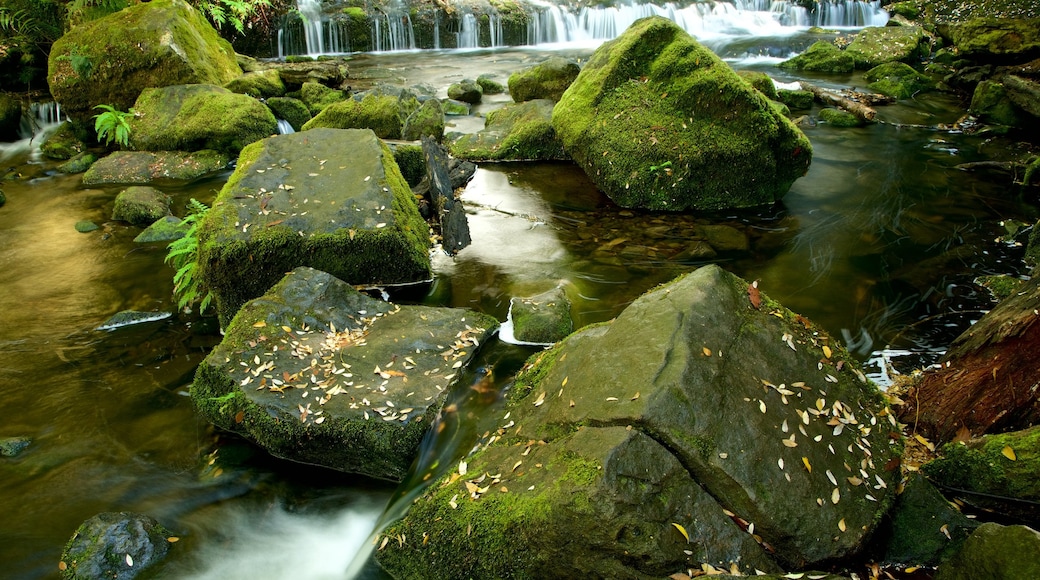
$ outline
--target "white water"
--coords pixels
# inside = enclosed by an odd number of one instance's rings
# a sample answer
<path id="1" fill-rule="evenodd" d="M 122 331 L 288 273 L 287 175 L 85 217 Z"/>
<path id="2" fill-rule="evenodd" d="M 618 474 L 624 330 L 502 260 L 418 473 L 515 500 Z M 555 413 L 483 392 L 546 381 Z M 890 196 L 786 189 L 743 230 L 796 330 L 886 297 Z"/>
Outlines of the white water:
<path id="1" fill-rule="evenodd" d="M 302 28 L 303 38 L 298 38 L 295 29 L 281 28 L 278 33 L 278 55 L 280 59 L 292 54 L 304 54 L 313 57 L 325 54 L 337 54 L 350 51 L 349 39 L 337 23 L 328 19 L 321 11 L 321 0 L 297 0 L 297 11 L 302 21 Z"/>
<path id="2" fill-rule="evenodd" d="M 277 125 L 279 134 L 289 134 L 296 133 L 292 126 L 288 121 L 281 119 L 277 119 Z"/>
<path id="3" fill-rule="evenodd" d="M 23 115 L 20 125 L 19 132 L 20 139 L 14 142 L 0 143 L 0 161 L 19 155 L 30 152 L 30 162 L 38 162 L 40 154 L 39 144 L 65 120 L 58 104 L 54 102 L 32 104 L 28 115 Z"/>

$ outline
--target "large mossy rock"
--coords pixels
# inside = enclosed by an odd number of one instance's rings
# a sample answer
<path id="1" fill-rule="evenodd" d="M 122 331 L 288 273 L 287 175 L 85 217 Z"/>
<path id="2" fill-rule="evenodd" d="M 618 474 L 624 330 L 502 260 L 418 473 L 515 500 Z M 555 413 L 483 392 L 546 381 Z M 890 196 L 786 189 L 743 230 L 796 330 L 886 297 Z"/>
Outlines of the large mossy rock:
<path id="1" fill-rule="evenodd" d="M 729 66 L 670 21 L 659 16 L 638 20 L 622 36 L 599 47 L 552 112 L 552 123 L 565 148 L 598 187 L 621 206 L 663 210 L 739 208 L 770 204 L 780 199 L 796 179 L 806 173 L 812 158 L 812 147 L 803 133 L 770 106 L 768 99 L 737 75 Z"/>
<path id="2" fill-rule="evenodd" d="M 243 149 L 236 169 L 199 228 L 201 277 L 213 291 L 220 321 L 225 325 L 243 303 L 266 292 L 283 274 L 299 266 L 315 267 L 351 284 L 416 282 L 430 278 L 429 231 L 388 147 L 369 130 L 314 129 L 306 132 L 274 136 Z"/>
<path id="3" fill-rule="evenodd" d="M 545 98 L 516 104 L 508 104 L 487 114 L 485 128 L 477 133 L 458 136 L 451 142 L 451 154 L 457 158 L 475 161 L 534 160 L 564 160 L 568 158 L 552 124 L 554 102 Z"/>
<path id="4" fill-rule="evenodd" d="M 858 69 L 869 69 L 885 63 L 894 61 L 909 62 L 919 61 L 930 53 L 930 45 L 923 29 L 917 26 L 900 26 L 896 27 L 868 27 L 859 32 L 844 52 L 853 58 Z"/>
<path id="5" fill-rule="evenodd" d="M 576 62 L 559 56 L 554 56 L 541 63 L 532 67 L 512 74 L 507 81 L 510 95 L 516 103 L 539 99 L 548 99 L 554 101 L 559 101 L 565 91 L 576 79 L 581 69 Z"/>
<path id="6" fill-rule="evenodd" d="M 990 80 L 983 80 L 976 85 L 968 111 L 984 123 L 1008 126 L 1018 126 L 1022 121 L 1022 115 L 1011 101 L 1003 84 Z"/>
<path id="7" fill-rule="evenodd" d="M 225 88 L 206 84 L 170 86 L 144 90 L 134 106 L 136 114 L 131 121 L 131 144 L 134 149 L 148 151 L 193 151 L 208 149 L 234 154 L 250 144 L 278 132 L 276 119 L 269 108 L 250 96 L 231 92 Z"/>
<path id="8" fill-rule="evenodd" d="M 920 92 L 935 89 L 936 85 L 930 78 L 918 72 L 907 64 L 898 61 L 885 63 L 871 69 L 864 74 L 865 79 L 870 82 L 869 88 L 873 91 L 900 99 L 909 98 Z"/>
<path id="9" fill-rule="evenodd" d="M 121 151 L 113 153 L 95 162 L 86 172 L 83 177 L 83 185 L 134 184 L 147 184 L 159 181 L 172 181 L 187 182 L 227 168 L 232 158 L 226 154 L 211 150 L 202 150 L 193 152 L 164 151 L 158 152 L 143 152 Z"/>
<path id="10" fill-rule="evenodd" d="M 940 28 L 940 32 L 959 50 L 962 56 L 984 61 L 997 62 L 1012 62 L 1040 55 L 1040 18 L 1022 19 L 982 17 Z"/>
<path id="11" fill-rule="evenodd" d="M 201 364 L 190 392 L 198 410 L 215 425 L 248 438 L 278 457 L 387 480 L 401 481 L 415 457 L 422 439 L 462 371 L 455 364 L 464 364 L 498 325 L 493 317 L 462 309 L 393 305 L 359 293 L 350 285 L 323 272 L 303 267 L 293 270 L 263 296 L 247 303 L 227 328 L 224 339 Z"/>
<path id="12" fill-rule="evenodd" d="M 824 41 L 817 41 L 801 54 L 785 61 L 781 62 L 778 66 L 783 69 L 801 70 L 813 72 L 840 73 L 845 73 L 853 71 L 855 67 L 855 59 L 849 54 L 830 42 Z"/>
<path id="13" fill-rule="evenodd" d="M 277 118 L 284 119 L 293 127 L 294 131 L 301 131 L 302 127 L 313 117 L 305 103 L 298 99 L 287 97 L 272 97 L 265 100 L 266 105 L 270 108 Z"/>
<path id="14" fill-rule="evenodd" d="M 84 119 L 94 114 L 93 106 L 106 103 L 124 111 L 130 108 L 144 89 L 163 86 L 201 83 L 223 85 L 241 75 L 232 46 L 220 37 L 200 13 L 183 0 L 157 0 L 136 4 L 103 18 L 77 26 L 53 43 L 48 62 L 48 80 L 51 93 L 66 113 L 75 118 Z"/>
<path id="15" fill-rule="evenodd" d="M 335 102 L 325 107 L 303 126 L 304 131 L 319 128 L 352 129 L 370 129 L 379 137 L 385 139 L 401 139 L 403 124 L 400 113 L 398 97 L 383 95 L 374 95 L 370 94 L 359 100 L 351 99 Z"/>
<path id="16" fill-rule="evenodd" d="M 84 522 L 76 531 L 65 547 L 62 556 L 61 577 L 66 580 L 93 580 L 101 578 L 120 580 L 131 580 L 165 557 L 170 547 L 168 539 L 172 534 L 151 516 L 126 512 L 107 512 L 96 515 Z"/>
<path id="17" fill-rule="evenodd" d="M 402 139 L 411 141 L 420 140 L 424 137 L 431 137 L 439 143 L 443 140 L 445 125 L 443 108 L 439 99 L 430 98 L 423 103 L 405 119 L 402 130 Z"/>
<path id="18" fill-rule="evenodd" d="M 71 122 L 65 121 L 53 132 L 46 137 L 39 147 L 41 152 L 46 158 L 63 161 L 68 160 L 84 152 L 86 148 L 83 131 Z"/>
<path id="19" fill-rule="evenodd" d="M 984 578 L 1003 579 L 1031 579 L 1040 578 L 1040 533 L 1028 527 L 1020 525 L 1004 526 L 993 523 L 985 523 L 970 536 L 959 553 L 938 567 L 934 580 L 976 580 Z"/>
<path id="20" fill-rule="evenodd" d="M 895 496 L 901 442 L 880 392 L 862 374 L 835 340 L 717 266 L 706 266 L 638 298 L 613 322 L 581 329 L 538 358 L 517 377 L 498 438 L 467 458 L 468 474 L 446 476 L 418 498 L 408 514 L 384 532 L 390 538 L 407 537 L 407 542 L 390 541 L 376 557 L 397 578 L 663 577 L 703 562 L 727 568 L 734 561 L 743 572 L 775 570 L 779 565 L 801 568 L 855 554 L 878 525 Z M 754 523 L 754 535 L 776 551 L 769 556 L 733 522 Z"/>
<path id="21" fill-rule="evenodd" d="M 247 73 L 227 83 L 225 87 L 233 92 L 247 95 L 257 98 L 282 97 L 286 91 L 285 86 L 280 77 L 277 70 L 269 69 L 267 70 Z"/>
<path id="22" fill-rule="evenodd" d="M 171 200 L 170 196 L 153 187 L 145 186 L 133 186 L 121 191 L 115 198 L 112 219 L 124 221 L 136 226 L 146 227 L 160 219 L 171 214 L 170 208 Z"/>

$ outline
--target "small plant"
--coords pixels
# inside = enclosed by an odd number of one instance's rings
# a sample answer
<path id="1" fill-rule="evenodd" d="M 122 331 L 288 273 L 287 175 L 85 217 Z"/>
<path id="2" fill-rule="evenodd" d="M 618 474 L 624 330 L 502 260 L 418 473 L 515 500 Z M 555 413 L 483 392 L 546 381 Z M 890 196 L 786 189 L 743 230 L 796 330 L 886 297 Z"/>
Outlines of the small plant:
<path id="1" fill-rule="evenodd" d="M 199 224 L 208 211 L 209 207 L 193 198 L 188 203 L 189 213 L 182 221 L 189 226 L 184 237 L 174 241 L 168 246 L 168 253 L 164 261 L 176 269 L 173 279 L 174 285 L 174 295 L 178 302 L 178 309 L 185 310 L 198 302 L 200 314 L 207 309 L 212 299 L 212 293 L 203 287 L 198 277 L 198 250 L 199 246 L 197 231 Z"/>
<path id="2" fill-rule="evenodd" d="M 114 141 L 120 146 L 126 148 L 129 144 L 130 125 L 128 120 L 134 116 L 133 108 L 130 112 L 122 112 L 109 105 L 96 105 L 94 109 L 103 109 L 102 113 L 95 115 L 95 129 L 99 142 L 104 139 L 107 146 Z"/>

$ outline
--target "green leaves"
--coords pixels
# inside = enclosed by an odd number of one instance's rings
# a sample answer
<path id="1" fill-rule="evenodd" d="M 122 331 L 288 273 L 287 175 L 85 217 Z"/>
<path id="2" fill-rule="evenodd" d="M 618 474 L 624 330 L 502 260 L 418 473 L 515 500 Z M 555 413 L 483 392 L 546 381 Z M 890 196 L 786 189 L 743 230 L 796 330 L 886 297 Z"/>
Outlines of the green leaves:
<path id="1" fill-rule="evenodd" d="M 271 5 L 269 0 L 193 0 L 192 4 L 207 16 L 217 29 L 222 29 L 226 24 L 230 24 L 238 33 L 243 33 L 246 21 Z"/>
<path id="2" fill-rule="evenodd" d="M 104 140 L 106 145 L 110 145 L 114 141 L 120 146 L 125 148 L 129 146 L 130 125 L 129 121 L 134 115 L 133 109 L 129 112 L 121 112 L 108 105 L 96 105 L 94 109 L 100 109 L 104 112 L 94 116 L 95 122 L 95 129 L 99 142 Z"/>
<path id="3" fill-rule="evenodd" d="M 178 309 L 185 310 L 198 303 L 200 312 L 204 312 L 211 303 L 212 295 L 209 290 L 204 288 L 197 276 L 198 272 L 198 240 L 197 229 L 199 224 L 210 208 L 192 197 L 188 204 L 188 214 L 183 220 L 189 227 L 184 237 L 174 241 L 168 245 L 168 253 L 164 261 L 176 269 L 173 279 L 174 285 L 174 294 L 178 302 Z"/>

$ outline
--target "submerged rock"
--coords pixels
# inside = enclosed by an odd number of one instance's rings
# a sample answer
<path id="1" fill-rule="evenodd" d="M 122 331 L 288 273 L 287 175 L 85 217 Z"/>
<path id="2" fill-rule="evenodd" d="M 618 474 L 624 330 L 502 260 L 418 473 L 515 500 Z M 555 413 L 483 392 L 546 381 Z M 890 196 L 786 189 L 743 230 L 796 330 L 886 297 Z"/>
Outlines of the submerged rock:
<path id="1" fill-rule="evenodd" d="M 136 150 L 165 151 L 210 149 L 233 154 L 238 152 L 247 145 L 278 132 L 276 119 L 269 109 L 256 99 L 214 85 L 196 84 L 144 89 L 134 105 L 135 115 L 131 122 L 131 144 Z"/>
<path id="2" fill-rule="evenodd" d="M 544 344 L 554 343 L 563 339 L 573 331 L 573 321 L 571 315 L 571 304 L 562 288 L 557 288 L 532 297 L 513 297 L 510 302 L 510 315 L 513 325 L 513 334 L 517 341 Z"/>
<path id="3" fill-rule="evenodd" d="M 128 310 L 124 310 L 119 312 L 112 316 L 94 330 L 102 331 L 107 330 L 113 330 L 124 327 L 151 322 L 164 320 L 172 316 L 172 312 L 147 312 Z"/>
<path id="4" fill-rule="evenodd" d="M 115 199 L 112 217 L 113 220 L 125 221 L 137 226 L 146 227 L 166 216 L 171 214 L 170 208 L 171 198 L 167 195 L 155 188 L 146 186 L 132 186 L 120 192 Z"/>
<path id="5" fill-rule="evenodd" d="M 600 46 L 553 110 L 552 123 L 566 150 L 600 189 L 621 206 L 665 210 L 708 209 L 747 207 L 775 203 L 808 168 L 812 157 L 811 144 L 798 128 L 772 108 L 766 98 L 737 75 L 729 66 L 672 22 L 659 16 L 639 20 L 619 37 Z"/>
<path id="6" fill-rule="evenodd" d="M 861 550 L 894 499 L 901 445 L 880 392 L 867 381 L 835 340 L 717 266 L 706 266 L 638 298 L 614 322 L 583 328 L 535 359 L 517 378 L 500 432 L 466 460 L 466 472 L 447 475 L 418 498 L 404 519 L 384 530 L 390 540 L 376 558 L 393 576 L 413 578 L 530 577 L 661 577 L 705 563 L 729 569 L 775 571 L 780 565 L 799 569 L 853 555 Z M 767 553 L 743 527 L 754 523 L 754 535 L 774 550 Z"/>
<path id="7" fill-rule="evenodd" d="M 144 89 L 174 85 L 203 83 L 222 85 L 241 75 L 232 46 L 219 36 L 201 13 L 182 0 L 156 0 L 151 2 L 135 4 L 105 17 L 75 26 L 53 44 L 48 59 L 48 81 L 51 93 L 69 116 L 85 120 L 96 112 L 92 108 L 99 104 L 107 104 L 122 112 L 130 109 Z"/>
<path id="8" fill-rule="evenodd" d="M 1028 527 L 1020 525 L 1004 526 L 993 523 L 984 523 L 968 539 L 959 553 L 939 566 L 934 576 L 935 580 L 975 580 L 983 578 L 1029 579 L 1040 578 L 1040 533 Z"/>
<path id="9" fill-rule="evenodd" d="M 5 457 L 14 457 L 18 455 L 32 444 L 32 438 L 25 436 L 18 436 L 16 437 L 4 437 L 0 438 L 0 456 Z"/>
<path id="10" fill-rule="evenodd" d="M 455 135 L 451 147 L 452 154 L 459 158 L 475 161 L 490 160 L 564 160 L 568 158 L 552 124 L 553 102 L 545 98 L 516 104 L 510 104 L 487 114 L 484 129 L 475 134 Z"/>
<path id="11" fill-rule="evenodd" d="M 191 181 L 208 174 L 226 169 L 232 160 L 227 154 L 211 150 L 202 150 L 193 152 L 164 151 L 156 152 L 141 152 L 121 151 L 113 153 L 95 162 L 86 172 L 83 177 L 83 185 L 140 184 L 146 184 L 164 180 Z"/>
<path id="12" fill-rule="evenodd" d="M 311 266 L 352 284 L 380 284 L 414 282 L 430 279 L 428 224 L 420 216 L 413 196 L 387 146 L 370 130 L 313 129 L 305 132 L 271 137 L 246 148 L 240 156 L 237 167 L 199 227 L 201 277 L 213 293 L 220 321 L 226 325 L 240 306 L 248 300 L 260 296 L 296 266 Z"/>
<path id="13" fill-rule="evenodd" d="M 401 481 L 416 455 L 421 439 L 439 411 L 448 392 L 476 349 L 497 326 L 495 318 L 463 309 L 392 305 L 362 294 L 329 274 L 308 268 L 296 268 L 265 295 L 246 304 L 227 327 L 224 339 L 200 365 L 190 393 L 199 411 L 217 426 L 243 435 L 278 457 L 387 480 Z"/>
<path id="14" fill-rule="evenodd" d="M 106 512 L 94 516 L 81 525 L 65 547 L 60 566 L 62 579 L 71 580 L 95 580 L 101 578 L 120 580 L 130 580 L 166 556 L 170 545 L 168 539 L 172 534 L 151 516 L 126 512 Z"/>
<path id="15" fill-rule="evenodd" d="M 554 56 L 535 66 L 512 74 L 507 81 L 510 95 L 516 103 L 539 99 L 548 99 L 555 102 L 559 101 L 565 91 L 576 79 L 581 69 L 576 62 L 562 57 Z"/>

